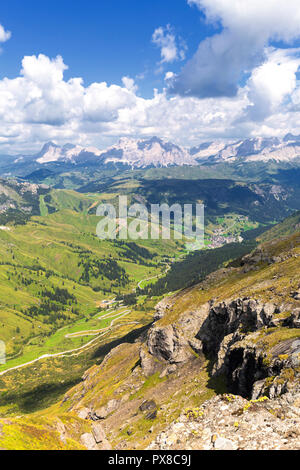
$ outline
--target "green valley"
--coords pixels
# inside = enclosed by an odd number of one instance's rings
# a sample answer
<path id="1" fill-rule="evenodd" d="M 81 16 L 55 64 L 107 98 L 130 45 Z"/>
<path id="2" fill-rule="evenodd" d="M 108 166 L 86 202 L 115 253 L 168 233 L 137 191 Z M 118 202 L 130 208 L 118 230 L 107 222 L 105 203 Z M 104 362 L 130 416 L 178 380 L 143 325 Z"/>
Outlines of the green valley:
<path id="1" fill-rule="evenodd" d="M 95 234 L 99 218 L 88 212 L 102 199 L 97 195 L 87 195 L 65 191 L 52 191 L 50 200 L 56 210 L 46 215 L 34 217 L 25 225 L 8 225 L 8 230 L 0 231 L 1 243 L 0 296 L 1 308 L 0 312 L 1 338 L 7 344 L 7 368 L 13 357 L 15 362 L 23 360 L 22 350 L 28 351 L 23 358 L 32 357 L 35 349 L 40 351 L 41 343 L 49 344 L 49 349 L 43 345 L 41 352 L 52 352 L 57 340 L 52 340 L 52 335 L 59 329 L 68 324 L 72 325 L 77 322 L 85 322 L 101 313 L 100 305 L 103 299 L 112 299 L 118 295 L 131 292 L 135 289 L 139 281 L 159 274 L 165 270 L 165 260 L 178 251 L 178 242 L 171 241 L 162 241 L 158 244 L 148 241 L 140 241 L 138 245 L 134 242 L 112 241 L 100 241 Z M 44 211 L 46 206 L 45 196 L 40 196 Z M 77 345 L 75 339 L 69 339 L 69 345 Z M 65 347 L 64 341 L 61 347 Z"/>
<path id="2" fill-rule="evenodd" d="M 176 465 L 199 469 L 203 463 L 201 451 L 300 450 L 300 4 L 300 0 L 187 0 L 173 1 L 12 0 L 1 3 L 0 18 L 0 451 L 101 451 L 76 455 L 95 456 L 100 467 L 124 465 L 135 468 Z"/>
<path id="3" fill-rule="evenodd" d="M 33 199 L 36 213 L 21 222 L 18 215 L 23 208 L 18 206 L 13 219 L 9 213 L 0 232 L 0 338 L 6 344 L 6 363 L 0 366 L 0 415 L 9 417 L 24 414 L 43 416 L 43 409 L 53 405 L 55 424 L 57 417 L 57 403 L 70 388 L 80 382 L 87 369 L 98 366 L 113 349 L 127 343 L 132 345 L 149 330 L 153 322 L 153 312 L 158 303 L 171 294 L 179 295 L 183 288 L 191 288 L 219 269 L 236 269 L 241 259 L 255 248 L 260 240 L 266 240 L 288 235 L 297 228 L 298 215 L 262 234 L 277 221 L 281 212 L 291 213 L 296 196 L 287 201 L 285 193 L 283 198 L 271 196 L 268 188 L 227 180 L 198 180 L 192 184 L 191 180 L 145 180 L 138 172 L 130 176 L 114 175 L 102 190 L 95 182 L 85 189 L 54 189 L 35 185 Z M 95 212 L 100 203 L 110 203 L 117 209 L 119 195 L 127 196 L 129 204 L 142 203 L 149 209 L 152 204 L 201 202 L 205 204 L 205 247 L 191 252 L 188 240 L 149 240 L 100 240 L 95 233 L 99 219 Z M 79 445 L 77 436 L 72 446 Z M 171 216 L 171 227 L 175 227 Z"/>

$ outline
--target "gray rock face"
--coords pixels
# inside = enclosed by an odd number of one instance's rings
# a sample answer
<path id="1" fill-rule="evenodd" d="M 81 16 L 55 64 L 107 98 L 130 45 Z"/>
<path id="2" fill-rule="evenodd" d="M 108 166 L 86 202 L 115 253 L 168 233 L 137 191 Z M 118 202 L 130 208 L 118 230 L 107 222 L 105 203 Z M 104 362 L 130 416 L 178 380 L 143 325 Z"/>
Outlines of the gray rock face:
<path id="1" fill-rule="evenodd" d="M 149 334 L 147 343 L 150 354 L 154 356 L 161 361 L 167 361 L 170 363 L 182 363 L 189 359 L 192 355 L 192 349 L 196 349 L 201 350 L 201 343 L 194 338 L 191 342 L 177 326 L 171 325 L 164 327 L 156 327 L 151 330 Z"/>
<path id="2" fill-rule="evenodd" d="M 229 387 L 231 392 L 239 394 L 244 397 L 249 398 L 252 396 L 253 391 L 253 387 L 256 381 L 264 379 L 268 376 L 268 369 L 264 364 L 265 354 L 261 351 L 252 346 L 244 346 L 237 344 L 228 349 L 227 353 L 224 360 L 225 368 Z"/>
<path id="3" fill-rule="evenodd" d="M 157 406 L 154 400 L 146 400 L 140 405 L 139 410 L 143 412 L 147 411 L 152 411 L 157 409 Z"/>
<path id="4" fill-rule="evenodd" d="M 112 399 L 104 406 L 100 408 L 95 410 L 92 414 L 92 418 L 96 420 L 99 419 L 106 419 L 112 412 L 116 411 L 120 403 L 120 400 Z"/>
<path id="5" fill-rule="evenodd" d="M 292 296 L 295 300 L 300 300 L 300 291 L 296 291 L 291 294 Z"/>
<path id="6" fill-rule="evenodd" d="M 158 362 L 155 358 L 155 357 L 151 355 L 146 347 L 142 346 L 140 349 L 139 356 L 140 354 L 140 360 L 142 369 L 145 376 L 148 377 L 156 373 L 161 371 L 163 367 L 163 365 Z"/>
<path id="7" fill-rule="evenodd" d="M 192 408 L 184 412 L 160 434 L 156 436 L 147 449 L 152 450 L 170 450 L 174 451 L 187 449 L 196 450 L 299 450 L 300 422 L 299 406 L 300 402 L 300 395 L 299 391 L 292 395 L 287 394 L 274 400 L 265 399 L 259 402 L 250 402 L 240 396 L 228 395 L 219 395 L 202 404 L 195 415 Z"/>
<path id="8" fill-rule="evenodd" d="M 84 446 L 89 450 L 99 450 L 93 434 L 89 433 L 86 433 L 81 436 L 81 441 Z"/>
<path id="9" fill-rule="evenodd" d="M 149 354 L 163 363 L 167 362 L 173 364 L 184 362 L 193 356 L 193 351 L 202 352 L 202 343 L 196 337 L 200 327 L 206 318 L 209 311 L 209 304 L 205 304 L 199 309 L 188 313 L 188 315 L 183 315 L 176 324 L 167 325 L 162 327 L 154 325 L 149 331 L 147 339 L 147 347 Z M 145 363 L 146 357 L 143 357 Z"/>
<path id="10" fill-rule="evenodd" d="M 94 424 L 92 428 L 92 432 L 95 440 L 97 444 L 101 443 L 102 442 L 106 439 L 105 433 L 101 425 L 99 424 Z"/>
<path id="11" fill-rule="evenodd" d="M 170 310 L 171 306 L 171 302 L 166 299 L 164 299 L 156 305 L 155 310 L 154 320 L 155 322 L 159 320 L 164 317 L 165 314 Z"/>
<path id="12" fill-rule="evenodd" d="M 286 393 L 288 388 L 287 386 L 287 382 L 281 383 L 280 383 L 275 379 L 273 384 L 270 387 L 268 392 L 269 398 L 273 399 L 280 396 L 285 393 Z"/>
<path id="13" fill-rule="evenodd" d="M 265 351 L 257 346 L 254 337 L 256 332 L 264 328 L 272 328 L 281 325 L 296 328 L 300 326 L 300 309 L 296 309 L 288 319 L 284 320 L 277 319 L 275 314 L 280 312 L 280 308 L 273 304 L 269 303 L 264 304 L 254 299 L 244 298 L 215 304 L 213 301 L 204 305 L 198 310 L 182 315 L 175 325 L 159 326 L 154 325 L 148 333 L 147 348 L 142 361 L 142 365 L 153 373 L 158 370 L 158 363 L 165 364 L 161 373 L 161 377 L 168 375 L 170 366 L 184 362 L 190 359 L 194 352 L 202 353 L 214 359 L 213 374 L 225 374 L 227 378 L 229 387 L 232 392 L 248 398 L 258 398 L 266 394 L 276 397 L 281 395 L 288 390 L 288 381 L 280 380 L 266 390 L 266 378 L 274 376 L 280 376 L 282 370 L 289 367 L 296 368 L 299 364 L 299 355 L 292 351 L 290 345 L 280 345 L 278 351 L 273 351 L 273 359 L 268 362 Z M 288 355 L 288 360 L 279 357 L 283 355 Z M 151 358 L 155 358 L 154 362 Z"/>
<path id="14" fill-rule="evenodd" d="M 300 326 L 300 309 L 296 309 L 288 319 L 284 320 L 277 319 L 275 314 L 280 312 L 280 307 L 270 303 L 261 303 L 255 299 L 239 298 L 216 304 L 212 301 L 204 305 L 200 309 L 185 313 L 173 324 L 162 326 L 155 324 L 148 333 L 146 346 L 140 353 L 142 367 L 146 376 L 159 371 L 161 378 L 174 371 L 169 368 L 189 360 L 196 353 L 206 355 L 214 360 L 212 374 L 226 374 L 228 386 L 232 392 L 248 398 L 257 398 L 267 393 L 275 397 L 285 393 L 288 389 L 288 380 L 275 381 L 266 391 L 266 380 L 270 377 L 280 376 L 282 370 L 289 367 L 296 368 L 299 364 L 299 354 L 291 350 L 291 345 L 279 345 L 279 349 L 272 352 L 272 359 L 267 358 L 266 352 L 256 344 L 255 336 L 260 329 L 275 327 L 281 325 L 296 328 Z M 288 355 L 288 361 L 281 356 Z"/>
<path id="15" fill-rule="evenodd" d="M 84 446 L 89 450 L 94 450 L 92 451 L 99 450 L 111 450 L 112 447 L 106 437 L 104 430 L 101 425 L 102 424 L 97 423 L 92 426 L 92 433 L 86 433 L 81 436 L 81 441 Z"/>
<path id="16" fill-rule="evenodd" d="M 162 361 L 175 362 L 184 362 L 190 355 L 188 351 L 186 351 L 187 344 L 186 340 L 182 334 L 174 325 L 169 325 L 165 327 L 156 327 L 151 330 L 149 334 L 147 343 L 150 354 L 154 356 L 158 359 Z"/>
<path id="17" fill-rule="evenodd" d="M 255 382 L 252 389 L 252 400 L 256 400 L 260 397 L 264 395 L 265 385 L 265 380 L 261 380 Z"/>
<path id="18" fill-rule="evenodd" d="M 274 313 L 277 308 L 271 304 L 261 304 L 253 299 L 238 299 L 233 301 L 220 303 L 212 306 L 206 320 L 202 325 L 197 336 L 202 341 L 204 352 L 210 355 L 217 354 L 220 346 L 225 336 L 235 333 L 239 329 L 246 333 L 253 332 L 264 327 L 276 326 L 272 322 Z"/>
<path id="19" fill-rule="evenodd" d="M 78 417 L 82 419 L 89 419 L 91 415 L 91 410 L 87 408 L 82 408 L 78 413 Z"/>
<path id="20" fill-rule="evenodd" d="M 104 430 L 101 425 L 101 424 L 98 423 L 93 425 L 92 430 L 93 436 L 97 444 L 99 449 L 104 450 L 109 450 L 112 448 L 106 437 L 105 431 Z"/>
<path id="21" fill-rule="evenodd" d="M 171 374 L 176 372 L 177 370 L 177 364 L 171 364 L 173 365 L 168 365 L 168 366 L 164 368 L 159 377 L 162 378 L 163 378 L 170 375 Z"/>
<path id="22" fill-rule="evenodd" d="M 285 369 L 296 369 L 299 365 L 300 341 L 292 339 L 278 343 L 269 353 L 271 358 L 266 353 L 263 348 L 257 345 L 255 340 L 256 330 L 274 325 L 273 316 L 276 307 L 270 304 L 262 305 L 252 301 L 242 301 L 238 300 L 228 304 L 213 306 L 207 321 L 200 331 L 202 342 L 208 353 L 217 357 L 213 369 L 213 374 L 224 373 L 227 377 L 228 385 L 231 391 L 244 397 L 256 399 L 264 395 L 274 398 L 286 393 L 291 384 L 284 374 Z M 293 315 L 290 323 L 293 328 L 296 323 L 298 316 Z M 255 331 L 247 335 L 242 332 L 248 329 Z M 271 376 L 275 378 L 269 386 Z M 215 336 L 209 332 L 216 332 Z"/>
<path id="23" fill-rule="evenodd" d="M 270 350 L 267 358 L 264 351 L 254 345 L 247 345 L 242 342 L 234 345 L 228 350 L 224 361 L 226 366 L 226 372 L 232 391 L 240 394 L 245 397 L 250 397 L 256 399 L 266 395 L 272 399 L 280 396 L 295 388 L 299 379 L 297 380 L 300 363 L 300 339 L 291 339 L 280 342 Z"/>
<path id="24" fill-rule="evenodd" d="M 214 449 L 217 450 L 237 450 L 237 446 L 230 440 L 222 437 L 218 437 L 215 442 L 214 445 Z"/>
<path id="25" fill-rule="evenodd" d="M 296 309 L 292 312 L 291 316 L 284 320 L 283 325 L 283 326 L 287 326 L 291 328 L 300 328 L 300 309 Z"/>

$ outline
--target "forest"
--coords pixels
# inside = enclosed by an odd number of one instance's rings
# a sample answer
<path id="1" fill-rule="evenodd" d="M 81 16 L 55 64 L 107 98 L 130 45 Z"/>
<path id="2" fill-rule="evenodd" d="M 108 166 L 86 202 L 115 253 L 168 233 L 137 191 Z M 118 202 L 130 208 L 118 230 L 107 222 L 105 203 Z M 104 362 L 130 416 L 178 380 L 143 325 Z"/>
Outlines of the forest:
<path id="1" fill-rule="evenodd" d="M 154 296 L 158 296 L 184 288 L 189 287 L 203 280 L 209 274 L 215 271 L 231 261 L 248 253 L 254 249 L 257 244 L 253 239 L 242 243 L 232 243 L 216 249 L 210 250 L 191 252 L 184 259 L 172 264 L 170 269 L 166 275 L 158 280 L 154 283 L 149 285 L 142 289 L 138 288 L 137 293 L 141 295 Z"/>

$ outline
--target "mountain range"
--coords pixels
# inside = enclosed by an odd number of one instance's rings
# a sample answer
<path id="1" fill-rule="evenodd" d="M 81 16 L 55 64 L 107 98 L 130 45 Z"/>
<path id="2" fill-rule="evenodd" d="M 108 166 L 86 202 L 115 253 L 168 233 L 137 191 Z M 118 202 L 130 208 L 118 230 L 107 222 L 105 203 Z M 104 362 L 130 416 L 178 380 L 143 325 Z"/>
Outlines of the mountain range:
<path id="1" fill-rule="evenodd" d="M 104 150 L 67 144 L 62 146 L 49 142 L 37 154 L 3 158 L 0 173 L 8 170 L 22 178 L 0 178 L 0 338 L 6 345 L 6 364 L 0 364 L 0 449 L 8 449 L 175 450 L 194 449 L 298 449 L 300 352 L 300 278 L 300 212 L 295 213 L 280 224 L 274 224 L 300 208 L 298 137 L 289 135 L 282 139 L 250 139 L 233 143 L 210 142 L 188 150 L 155 137 L 146 140 L 121 139 L 118 144 Z M 113 202 L 120 195 L 127 195 L 130 202 L 180 204 L 202 201 L 205 206 L 205 250 L 191 252 L 183 240 L 99 240 L 94 232 L 99 220 L 95 211 L 100 202 Z"/>
<path id="2" fill-rule="evenodd" d="M 223 163 L 233 164 L 263 162 L 261 163 L 271 162 L 279 164 L 287 164 L 298 167 L 300 163 L 300 136 L 288 134 L 282 138 L 273 137 L 269 138 L 251 138 L 233 142 L 217 141 L 202 143 L 198 146 L 190 148 L 180 146 L 157 137 L 153 137 L 145 139 L 121 138 L 117 144 L 102 150 L 95 147 L 86 147 L 78 145 L 68 144 L 60 146 L 52 142 L 46 143 L 38 154 L 31 155 L 20 155 L 13 157 L 7 156 L 1 159 L 0 169 L 2 174 L 23 175 L 29 172 L 47 168 L 51 169 L 56 168 L 63 170 L 80 166 L 85 166 L 125 169 L 161 168 L 179 166 L 204 166 Z"/>

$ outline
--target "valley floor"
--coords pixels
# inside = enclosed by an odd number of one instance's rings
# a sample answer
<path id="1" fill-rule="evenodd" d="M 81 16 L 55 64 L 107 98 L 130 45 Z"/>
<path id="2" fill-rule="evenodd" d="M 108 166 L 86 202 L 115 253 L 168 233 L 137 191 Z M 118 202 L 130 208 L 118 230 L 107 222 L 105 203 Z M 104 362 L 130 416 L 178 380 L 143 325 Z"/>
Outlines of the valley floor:
<path id="1" fill-rule="evenodd" d="M 94 233 L 97 218 L 88 211 L 94 207 L 93 196 L 75 194 L 71 191 L 54 192 L 49 200 L 45 195 L 40 200 L 42 216 L 32 218 L 27 224 L 0 231 L 0 332 L 7 344 L 8 362 L 0 367 L 0 449 L 13 449 L 227 449 L 298 448 L 300 349 L 300 268 L 300 214 L 296 215 L 262 235 L 259 240 L 242 243 L 227 243 L 215 250 L 187 253 L 184 241 L 140 242 L 99 241 Z M 259 223 L 251 224 L 245 216 L 229 215 L 217 221 L 220 227 L 209 226 L 211 239 L 237 237 L 242 229 L 259 229 Z M 64 207 L 51 213 L 51 204 Z"/>

